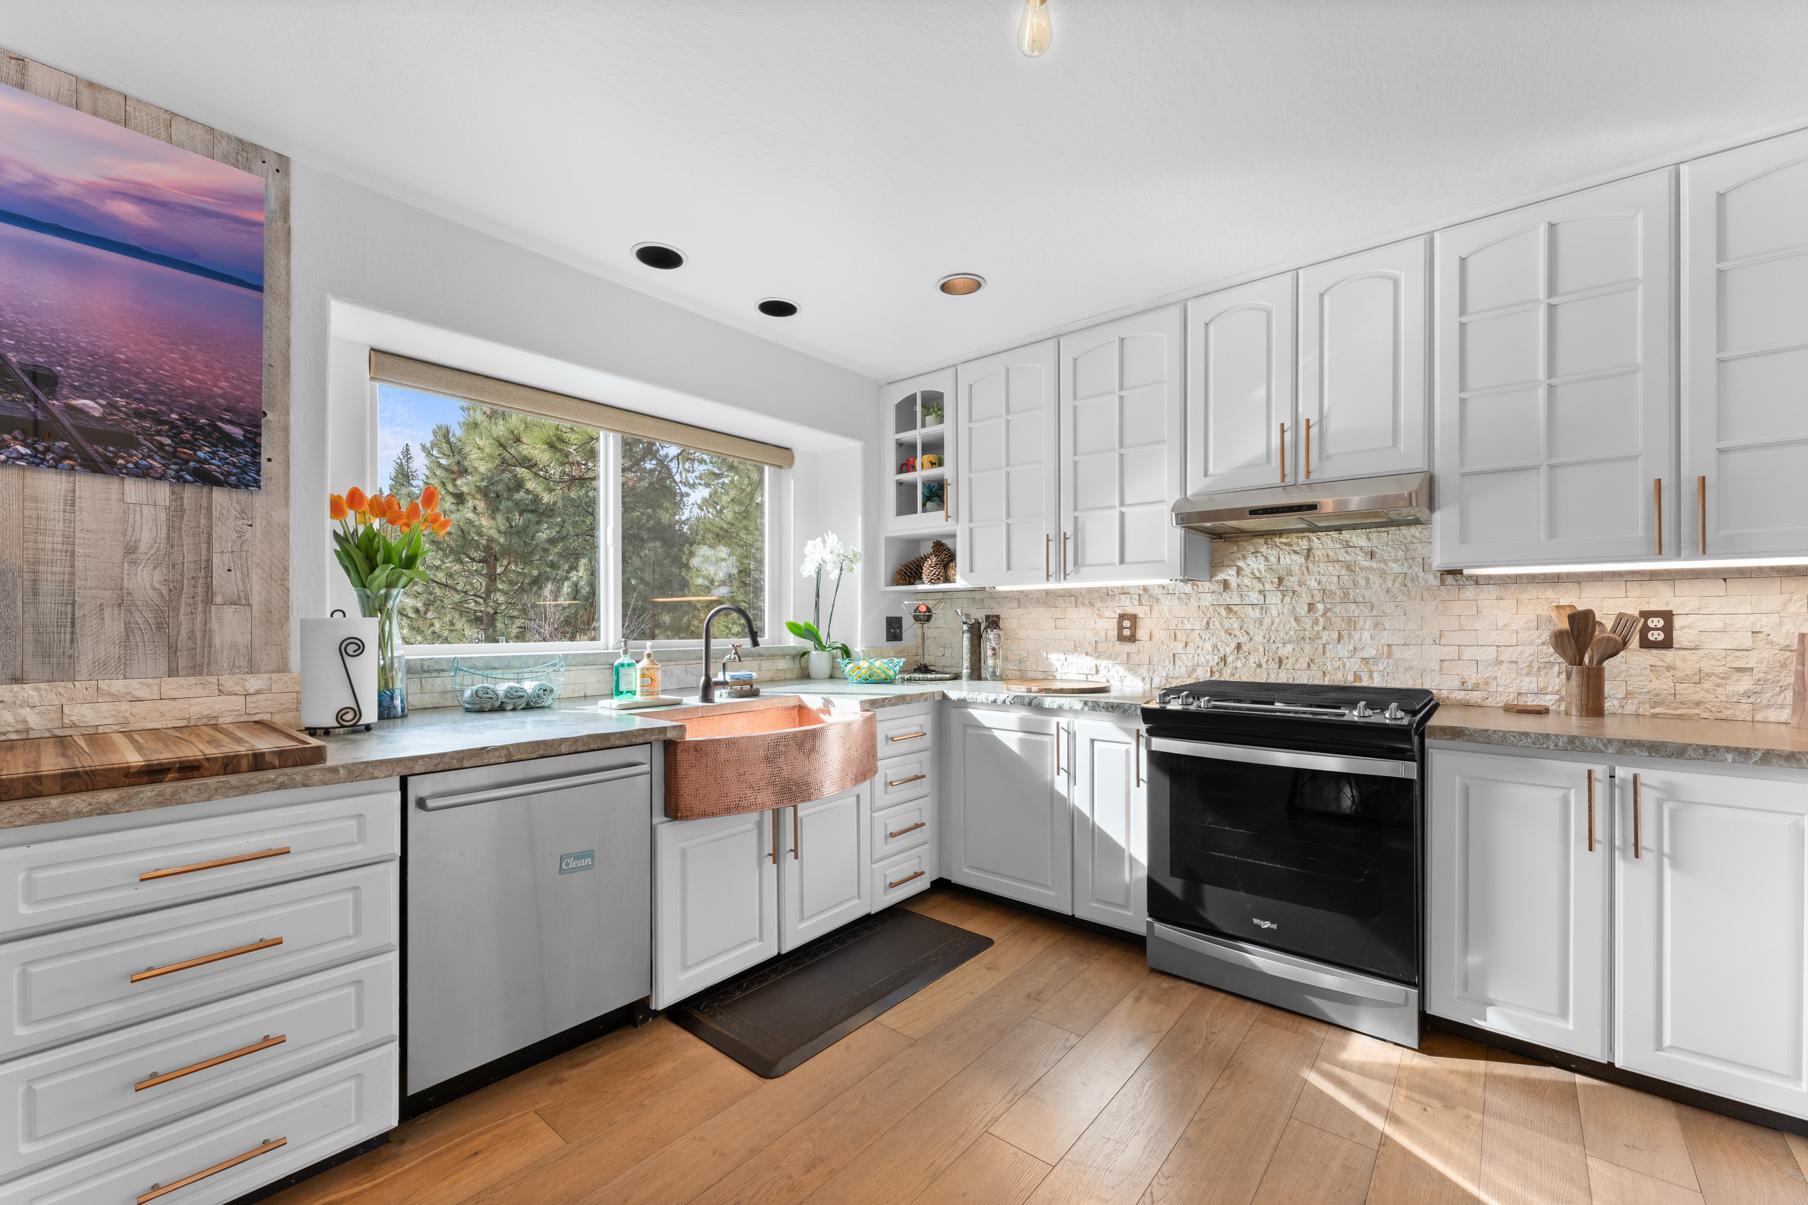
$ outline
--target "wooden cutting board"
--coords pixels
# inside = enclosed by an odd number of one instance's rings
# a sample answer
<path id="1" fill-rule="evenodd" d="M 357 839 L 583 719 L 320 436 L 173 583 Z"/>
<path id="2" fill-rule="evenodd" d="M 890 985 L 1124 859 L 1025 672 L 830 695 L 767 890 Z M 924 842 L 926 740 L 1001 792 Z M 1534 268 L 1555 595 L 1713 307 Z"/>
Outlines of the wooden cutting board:
<path id="1" fill-rule="evenodd" d="M 0 801 L 318 764 L 325 762 L 328 751 L 324 743 L 270 722 L 254 721 L 0 741 Z"/>
<path id="2" fill-rule="evenodd" d="M 1084 694 L 1109 692 L 1109 683 L 1086 680 L 1069 680 L 1049 679 L 1045 680 L 1004 680 L 1003 687 L 1010 692 L 1040 694 Z"/>

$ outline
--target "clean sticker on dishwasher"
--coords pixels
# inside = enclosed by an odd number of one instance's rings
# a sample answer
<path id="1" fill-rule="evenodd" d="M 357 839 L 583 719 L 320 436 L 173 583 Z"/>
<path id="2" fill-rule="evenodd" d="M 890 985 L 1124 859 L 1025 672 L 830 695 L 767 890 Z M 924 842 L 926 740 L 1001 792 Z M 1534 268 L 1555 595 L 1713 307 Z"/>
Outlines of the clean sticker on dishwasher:
<path id="1" fill-rule="evenodd" d="M 595 864 L 595 849 L 564 853 L 559 856 L 559 874 L 563 875 L 593 869 Z"/>

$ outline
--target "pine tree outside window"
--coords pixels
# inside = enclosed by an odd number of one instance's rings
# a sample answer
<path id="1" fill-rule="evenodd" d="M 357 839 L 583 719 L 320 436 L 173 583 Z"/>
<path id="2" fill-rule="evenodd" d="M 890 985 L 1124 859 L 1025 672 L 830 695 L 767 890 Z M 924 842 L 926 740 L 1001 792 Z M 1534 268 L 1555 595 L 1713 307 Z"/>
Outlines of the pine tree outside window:
<path id="1" fill-rule="evenodd" d="M 741 602 L 765 628 L 768 471 L 753 461 L 585 427 L 382 382 L 377 391 L 378 450 L 383 490 L 413 495 L 427 480 L 441 487 L 442 511 L 455 521 L 427 581 L 409 589 L 402 616 L 403 640 L 411 650 L 448 651 L 479 646 L 616 645 L 622 637 L 671 643 L 697 640 L 705 613 L 720 600 Z"/>

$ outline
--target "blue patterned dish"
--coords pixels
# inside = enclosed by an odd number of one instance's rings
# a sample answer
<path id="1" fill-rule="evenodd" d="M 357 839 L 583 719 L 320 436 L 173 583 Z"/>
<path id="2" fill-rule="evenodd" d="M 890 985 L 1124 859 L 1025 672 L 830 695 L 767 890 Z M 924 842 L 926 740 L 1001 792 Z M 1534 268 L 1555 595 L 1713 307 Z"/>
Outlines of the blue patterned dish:
<path id="1" fill-rule="evenodd" d="M 904 663 L 903 657 L 853 660 L 842 659 L 840 663 L 844 678 L 848 681 L 861 684 L 894 684 Z"/>

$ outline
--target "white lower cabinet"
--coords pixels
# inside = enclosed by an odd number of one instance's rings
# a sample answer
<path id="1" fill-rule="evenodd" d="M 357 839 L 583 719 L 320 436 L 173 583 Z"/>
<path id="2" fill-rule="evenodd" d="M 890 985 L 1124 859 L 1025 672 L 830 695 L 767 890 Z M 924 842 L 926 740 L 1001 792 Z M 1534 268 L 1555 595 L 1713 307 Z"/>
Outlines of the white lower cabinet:
<path id="1" fill-rule="evenodd" d="M 1616 1063 L 1631 1070 L 1796 1116 L 1808 1116 L 1808 1053 L 1804 1047 L 1808 961 L 1804 919 L 1808 914 L 1808 870 L 1803 863 L 1808 834 L 1808 782 L 1647 768 L 1632 772 L 1622 767 L 1617 785 L 1619 824 Z"/>
<path id="2" fill-rule="evenodd" d="M 1674 763 L 1600 764 L 1439 748 L 1429 755 L 1426 1011 L 1766 1109 L 1808 1118 L 1808 778 L 1777 773 L 1705 772 Z M 1596 824 L 1594 852 L 1587 850 L 1590 811 Z M 1594 774 L 1594 808 L 1588 806 L 1588 774 Z"/>
<path id="3" fill-rule="evenodd" d="M 964 709 L 952 712 L 947 877 L 957 883 L 1060 912 L 1073 911 L 1072 825 L 1068 797 L 1071 744 L 1067 723 L 1042 714 Z"/>
<path id="4" fill-rule="evenodd" d="M 867 830 L 871 786 L 863 784 L 847 793 L 798 806 L 717 818 L 658 822 L 654 834 L 654 968 L 652 1006 L 660 1009 L 870 912 L 872 902 Z"/>
<path id="5" fill-rule="evenodd" d="M 1608 773 L 1607 766 L 1437 750 L 1429 758 L 1426 1011 L 1603 1062 L 1609 1057 L 1610 1018 L 1606 975 L 1610 919 L 1611 845 L 1608 839 Z"/>
<path id="6" fill-rule="evenodd" d="M 1147 799 L 1144 738 L 1141 729 L 1091 718 L 1072 722 L 1074 781 L 1072 816 L 1074 858 L 1073 913 L 1076 917 L 1142 934 L 1146 932 Z"/>

